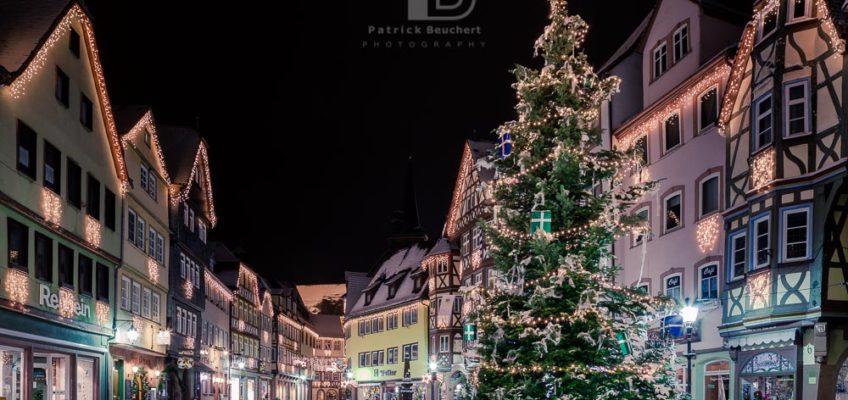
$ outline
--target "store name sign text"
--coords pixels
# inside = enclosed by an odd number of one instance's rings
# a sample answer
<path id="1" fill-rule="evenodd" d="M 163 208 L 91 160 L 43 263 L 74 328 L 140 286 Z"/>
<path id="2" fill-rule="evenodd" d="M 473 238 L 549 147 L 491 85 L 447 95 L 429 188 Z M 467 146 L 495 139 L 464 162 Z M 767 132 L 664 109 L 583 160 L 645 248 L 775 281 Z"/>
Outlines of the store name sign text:
<path id="1" fill-rule="evenodd" d="M 52 292 L 48 286 L 41 284 L 39 290 L 39 304 L 42 306 L 48 307 L 58 311 L 60 306 L 60 302 L 58 293 Z M 81 316 L 89 318 L 91 314 L 89 305 L 76 300 L 74 306 L 74 314 L 77 316 Z"/>

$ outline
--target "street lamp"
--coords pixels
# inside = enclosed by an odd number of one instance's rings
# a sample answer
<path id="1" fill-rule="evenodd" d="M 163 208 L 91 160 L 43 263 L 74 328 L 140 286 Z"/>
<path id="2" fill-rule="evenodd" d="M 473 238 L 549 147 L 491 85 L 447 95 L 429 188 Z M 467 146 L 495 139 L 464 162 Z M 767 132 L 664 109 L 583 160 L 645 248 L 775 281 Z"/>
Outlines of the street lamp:
<path id="1" fill-rule="evenodd" d="M 438 363 L 432 360 L 429 364 L 429 369 L 431 373 L 430 385 L 431 387 L 431 400 L 435 400 L 437 399 L 435 390 L 436 372 L 438 367 Z"/>
<path id="2" fill-rule="evenodd" d="M 129 343 L 135 343 L 138 339 L 140 335 L 140 334 L 133 325 L 128 330 L 126 334 L 127 339 L 131 342 Z"/>
<path id="3" fill-rule="evenodd" d="M 686 302 L 687 305 L 681 310 L 681 315 L 686 328 L 687 350 L 685 356 L 687 360 L 687 376 L 686 381 L 687 393 L 691 395 L 692 392 L 691 385 L 692 359 L 695 355 L 692 350 L 691 344 L 692 340 L 692 332 L 694 323 L 697 321 L 699 311 L 698 307 L 693 305 L 687 297 Z"/>

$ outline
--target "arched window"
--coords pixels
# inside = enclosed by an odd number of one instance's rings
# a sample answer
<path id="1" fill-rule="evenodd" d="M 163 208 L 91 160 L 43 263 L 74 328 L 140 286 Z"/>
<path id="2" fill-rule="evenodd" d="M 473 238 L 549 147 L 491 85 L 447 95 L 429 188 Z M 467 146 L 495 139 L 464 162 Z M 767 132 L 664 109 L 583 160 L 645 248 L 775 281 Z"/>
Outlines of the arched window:
<path id="1" fill-rule="evenodd" d="M 725 400 L 730 398 L 730 365 L 729 361 L 723 360 L 719 360 L 708 363 L 704 367 L 704 400 Z"/>
<path id="2" fill-rule="evenodd" d="M 795 378 L 795 367 L 789 359 L 775 352 L 763 352 L 750 359 L 741 370 L 740 376 L 741 382 L 740 386 L 742 399 L 789 399 L 794 398 Z"/>
<path id="3" fill-rule="evenodd" d="M 320 400 L 325 400 L 325 392 L 323 390 L 319 390 L 317 393 L 317 399 Z"/>

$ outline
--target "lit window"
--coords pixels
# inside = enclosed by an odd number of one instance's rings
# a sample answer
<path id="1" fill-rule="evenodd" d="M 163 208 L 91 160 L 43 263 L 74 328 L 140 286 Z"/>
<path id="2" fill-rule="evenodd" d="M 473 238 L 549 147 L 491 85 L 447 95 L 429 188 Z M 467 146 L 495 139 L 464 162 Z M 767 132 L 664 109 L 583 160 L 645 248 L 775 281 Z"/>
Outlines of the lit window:
<path id="1" fill-rule="evenodd" d="M 667 69 L 667 42 L 663 42 L 653 50 L 653 78 L 656 79 L 662 75 Z"/>
<path id="2" fill-rule="evenodd" d="M 649 160 L 648 146 L 647 135 L 643 135 L 634 142 L 634 146 L 636 153 L 638 159 L 643 166 L 648 164 Z"/>
<path id="3" fill-rule="evenodd" d="M 636 211 L 635 216 L 639 218 L 641 221 L 645 221 L 644 224 L 645 228 L 637 231 L 632 234 L 632 246 L 635 246 L 641 244 L 645 238 L 646 230 L 649 230 L 650 225 L 649 212 L 649 207 L 645 207 Z"/>
<path id="4" fill-rule="evenodd" d="M 635 290 L 636 290 L 645 294 L 649 294 L 650 292 L 650 286 L 648 282 L 644 282 L 640 283 L 635 286 Z"/>
<path id="5" fill-rule="evenodd" d="M 800 135 L 810 132 L 809 103 L 809 80 L 803 80 L 785 84 L 784 96 L 785 100 L 784 113 L 786 131 L 783 133 L 787 136 Z"/>
<path id="6" fill-rule="evenodd" d="M 448 335 L 441 335 L 439 341 L 439 352 L 442 353 L 446 353 L 450 352 L 450 336 Z"/>
<path id="7" fill-rule="evenodd" d="M 783 261 L 787 262 L 792 261 L 808 259 L 810 256 L 810 211 L 808 207 L 785 210 L 782 213 L 782 220 L 781 222 L 783 231 L 782 238 L 782 247 Z"/>
<path id="8" fill-rule="evenodd" d="M 672 299 L 680 300 L 682 297 L 682 289 L 681 274 L 676 274 L 665 278 L 665 295 Z"/>
<path id="9" fill-rule="evenodd" d="M 754 151 L 758 150 L 772 143 L 772 130 L 773 125 L 772 114 L 772 99 L 770 94 L 757 101 L 755 108 L 755 122 Z"/>
<path id="10" fill-rule="evenodd" d="M 681 199 L 682 195 L 679 192 L 666 198 L 664 206 L 665 223 L 664 224 L 666 232 L 670 231 L 682 226 L 682 203 Z"/>

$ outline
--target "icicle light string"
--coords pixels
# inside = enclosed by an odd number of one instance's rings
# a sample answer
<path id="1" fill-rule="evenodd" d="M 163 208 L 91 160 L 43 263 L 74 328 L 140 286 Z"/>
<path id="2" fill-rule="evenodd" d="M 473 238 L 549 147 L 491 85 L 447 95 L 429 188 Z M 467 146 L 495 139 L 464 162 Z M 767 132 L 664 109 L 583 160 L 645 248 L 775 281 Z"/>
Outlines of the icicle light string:
<path id="1" fill-rule="evenodd" d="M 167 171 L 164 155 L 158 138 L 158 134 L 153 116 L 151 111 L 147 111 L 144 115 L 122 139 L 122 144 L 125 149 L 130 145 L 132 141 L 146 129 L 150 132 L 151 138 L 155 147 L 155 153 L 162 168 L 161 169 L 162 177 L 169 186 L 173 183 Z"/>

